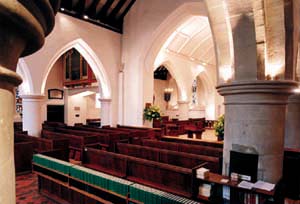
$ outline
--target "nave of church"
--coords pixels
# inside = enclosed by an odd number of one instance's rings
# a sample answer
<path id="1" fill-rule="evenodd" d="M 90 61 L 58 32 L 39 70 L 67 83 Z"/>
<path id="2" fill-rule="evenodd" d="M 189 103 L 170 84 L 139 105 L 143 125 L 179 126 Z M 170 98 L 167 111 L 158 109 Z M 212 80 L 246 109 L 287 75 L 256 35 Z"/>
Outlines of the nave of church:
<path id="1" fill-rule="evenodd" d="M 50 0 L 30 1 L 11 0 L 0 2 L 0 167 L 0 204 L 27 203 L 94 204 L 102 203 L 159 204 L 179 203 L 238 204 L 298 203 L 300 199 L 300 88 L 299 84 L 300 72 L 299 32 L 300 26 L 300 0 L 91 0 Z"/>

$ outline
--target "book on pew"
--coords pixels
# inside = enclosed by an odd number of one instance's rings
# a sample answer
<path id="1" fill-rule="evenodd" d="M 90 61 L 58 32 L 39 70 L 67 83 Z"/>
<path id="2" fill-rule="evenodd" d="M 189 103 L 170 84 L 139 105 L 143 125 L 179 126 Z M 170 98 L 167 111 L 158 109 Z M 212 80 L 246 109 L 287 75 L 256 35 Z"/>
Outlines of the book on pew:
<path id="1" fill-rule="evenodd" d="M 202 184 L 199 186 L 199 195 L 206 197 L 210 197 L 211 193 L 212 186 L 210 185 L 212 184 L 204 184 L 206 183 Z"/>
<path id="2" fill-rule="evenodd" d="M 196 171 L 196 177 L 202 179 L 208 178 L 210 170 L 202 167 L 200 169 L 199 167 Z"/>
<path id="3" fill-rule="evenodd" d="M 253 188 L 264 190 L 268 191 L 272 191 L 275 187 L 275 184 L 270 183 L 262 181 L 257 181 L 253 186 Z"/>

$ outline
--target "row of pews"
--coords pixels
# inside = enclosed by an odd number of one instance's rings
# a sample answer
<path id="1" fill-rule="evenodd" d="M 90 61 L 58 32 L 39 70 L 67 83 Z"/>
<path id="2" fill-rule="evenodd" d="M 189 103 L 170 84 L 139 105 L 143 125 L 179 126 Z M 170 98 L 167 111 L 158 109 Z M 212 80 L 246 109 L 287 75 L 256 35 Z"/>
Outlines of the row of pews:
<path id="1" fill-rule="evenodd" d="M 201 135 L 204 131 L 206 126 L 206 122 L 205 118 L 191 118 L 187 120 L 181 120 L 175 119 L 169 120 L 168 116 L 164 116 L 161 120 L 154 120 L 153 123 L 153 127 L 162 128 L 164 131 L 164 135 L 173 136 L 177 136 L 185 134 L 189 134 L 187 135 L 191 138 L 193 133 L 196 133 L 198 139 L 201 139 Z"/>
<path id="2" fill-rule="evenodd" d="M 80 125 L 74 126 L 68 126 L 64 124 L 56 123 L 44 123 L 41 138 L 32 137 L 24 133 L 15 133 L 15 138 L 30 141 L 32 142 L 33 152 L 55 157 L 59 156 L 59 152 L 63 150 L 65 161 L 71 161 L 74 165 L 74 160 L 79 162 L 82 166 L 136 183 L 188 198 L 195 199 L 198 193 L 198 188 L 196 180 L 196 170 L 201 167 L 209 168 L 211 172 L 218 173 L 222 173 L 222 147 L 207 143 L 205 145 L 199 144 L 193 144 L 193 145 L 176 142 L 161 141 L 156 138 L 161 138 L 161 129 L 125 126 L 109 127 L 104 127 L 100 128 L 93 126 Z M 46 185 L 45 189 L 52 188 Z"/>

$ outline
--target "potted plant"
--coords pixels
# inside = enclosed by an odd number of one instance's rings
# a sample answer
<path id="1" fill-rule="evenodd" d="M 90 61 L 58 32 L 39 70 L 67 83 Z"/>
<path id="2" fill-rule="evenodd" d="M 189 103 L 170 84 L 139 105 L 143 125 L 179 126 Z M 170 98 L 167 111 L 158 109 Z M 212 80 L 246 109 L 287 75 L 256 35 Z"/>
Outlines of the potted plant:
<path id="1" fill-rule="evenodd" d="M 145 108 L 144 111 L 144 115 L 143 113 L 144 119 L 145 120 L 152 121 L 154 119 L 159 119 L 161 118 L 160 109 L 158 106 L 152 105 L 150 106 Z"/>
<path id="2" fill-rule="evenodd" d="M 220 116 L 216 122 L 214 123 L 214 127 L 216 135 L 217 136 L 219 141 L 222 141 L 224 138 L 224 123 L 225 115 L 221 115 L 223 116 Z"/>

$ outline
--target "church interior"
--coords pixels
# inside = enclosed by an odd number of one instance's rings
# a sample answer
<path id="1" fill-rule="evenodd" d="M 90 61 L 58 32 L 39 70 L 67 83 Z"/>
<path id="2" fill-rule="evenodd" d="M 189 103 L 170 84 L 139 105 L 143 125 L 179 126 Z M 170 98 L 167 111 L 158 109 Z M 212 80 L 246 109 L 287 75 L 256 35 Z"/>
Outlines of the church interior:
<path id="1" fill-rule="evenodd" d="M 300 49 L 300 0 L 62 0 L 42 0 L 36 1 L 10 0 L 0 2 L 0 145 L 0 204 L 165 204 L 300 204 Z"/>

